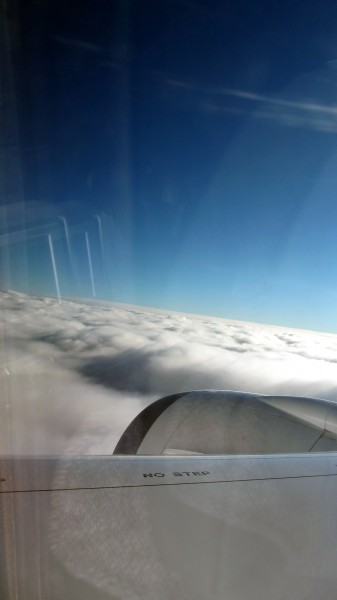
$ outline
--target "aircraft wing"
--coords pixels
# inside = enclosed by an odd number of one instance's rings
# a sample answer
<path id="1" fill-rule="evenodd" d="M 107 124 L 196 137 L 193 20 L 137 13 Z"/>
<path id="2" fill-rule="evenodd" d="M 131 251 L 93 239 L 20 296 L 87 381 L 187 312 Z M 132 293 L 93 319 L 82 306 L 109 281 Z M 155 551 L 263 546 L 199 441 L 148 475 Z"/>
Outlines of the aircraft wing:
<path id="1" fill-rule="evenodd" d="M 0 545 L 0 574 L 1 598 L 33 600 L 80 598 L 84 600 L 133 599 L 159 600 L 188 599 L 271 600 L 333 598 L 337 585 L 337 523 L 336 516 L 337 476 L 337 455 L 335 451 L 245 455 L 210 455 L 189 449 L 181 456 L 169 453 L 170 439 L 160 443 L 165 446 L 161 455 L 128 454 L 99 457 L 5 458 L 0 459 Z M 142 419 L 142 434 L 149 444 L 153 427 L 164 414 L 157 406 L 155 419 Z M 172 412 L 167 422 L 172 441 L 172 417 L 176 424 L 175 433 L 179 437 L 179 424 L 189 419 L 187 414 L 180 420 Z M 318 401 L 311 406 L 311 421 L 317 434 L 319 425 L 313 405 L 319 408 Z M 198 410 L 194 395 L 190 405 L 195 417 Z M 158 442 L 158 430 L 151 440 Z M 322 405 L 329 412 L 335 407 Z M 250 396 L 245 405 L 251 408 Z M 305 425 L 302 410 L 300 420 Z"/>

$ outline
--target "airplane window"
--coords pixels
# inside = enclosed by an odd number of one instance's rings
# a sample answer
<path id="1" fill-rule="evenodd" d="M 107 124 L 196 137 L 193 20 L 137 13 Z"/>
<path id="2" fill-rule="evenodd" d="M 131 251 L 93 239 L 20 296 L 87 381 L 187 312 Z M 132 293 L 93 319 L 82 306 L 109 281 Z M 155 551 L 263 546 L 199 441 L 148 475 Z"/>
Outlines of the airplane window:
<path id="1" fill-rule="evenodd" d="M 337 583 L 337 368 L 337 233 L 337 2 L 281 0 L 0 0 L 0 600 L 113 600 L 269 600 L 335 598 Z"/>
<path id="2" fill-rule="evenodd" d="M 191 406 L 191 424 L 159 447 L 149 442 L 133 447 L 135 452 L 172 453 L 253 453 L 298 451 L 293 436 L 305 439 L 305 451 L 332 449 L 335 432 L 323 433 L 315 419 L 316 404 L 305 404 L 300 416 L 296 400 L 282 421 L 277 407 L 262 398 L 307 397 L 336 402 L 337 320 L 336 254 L 337 6 L 332 3 L 265 2 L 202 0 L 102 0 L 98 3 L 57 0 L 25 2 L 3 0 L 1 26 L 1 193 L 0 208 L 1 398 L 0 455 L 94 455 L 125 451 L 130 424 L 158 399 L 196 391 L 178 406 Z M 217 414 L 228 423 L 231 401 L 241 403 L 250 426 L 258 413 L 263 432 L 275 431 L 273 444 L 259 438 L 249 444 L 236 418 L 230 422 L 226 445 L 218 428 L 209 444 Z M 159 440 L 163 415 L 176 419 L 178 403 L 152 422 Z M 282 426 L 291 423 L 293 434 L 281 442 Z M 243 400 L 220 392 L 241 392 Z M 240 431 L 240 445 L 231 435 Z M 263 418 L 254 408 L 264 406 Z M 193 411 L 199 405 L 201 422 Z"/>

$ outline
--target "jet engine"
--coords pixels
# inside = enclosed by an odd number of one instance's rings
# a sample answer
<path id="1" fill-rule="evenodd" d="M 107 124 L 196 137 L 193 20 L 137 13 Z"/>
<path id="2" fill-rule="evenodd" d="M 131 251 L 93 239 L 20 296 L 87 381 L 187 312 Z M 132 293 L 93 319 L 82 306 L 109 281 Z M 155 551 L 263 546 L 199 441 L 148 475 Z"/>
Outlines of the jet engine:
<path id="1" fill-rule="evenodd" d="M 245 455 L 300 453 L 337 450 L 337 403 L 314 398 L 283 396 L 272 396 L 230 391 L 193 391 L 168 396 L 154 402 L 143 410 L 131 423 L 120 439 L 113 454 L 142 455 L 196 455 L 200 454 Z"/>

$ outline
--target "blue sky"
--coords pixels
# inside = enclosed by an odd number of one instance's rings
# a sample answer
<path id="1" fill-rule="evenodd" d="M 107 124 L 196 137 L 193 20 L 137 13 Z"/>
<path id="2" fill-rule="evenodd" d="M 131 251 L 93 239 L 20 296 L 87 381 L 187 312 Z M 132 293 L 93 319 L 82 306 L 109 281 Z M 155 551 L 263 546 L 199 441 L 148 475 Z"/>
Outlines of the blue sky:
<path id="1" fill-rule="evenodd" d="M 49 2 L 16 8 L 4 22 L 10 38 L 1 37 L 8 68 L 3 70 L 6 91 L 13 100 L 2 109 L 4 147 L 1 225 L 1 286 L 42 293 L 56 293 L 47 234 L 52 234 L 61 294 L 89 296 L 94 292 L 84 234 L 88 233 L 96 296 L 118 301 L 254 321 L 337 331 L 336 215 L 337 211 L 336 137 L 337 129 L 337 8 L 333 3 L 297 2 L 147 1 L 103 1 L 94 9 L 92 2 Z M 67 220 L 69 235 L 68 241 L 60 214 Z"/>

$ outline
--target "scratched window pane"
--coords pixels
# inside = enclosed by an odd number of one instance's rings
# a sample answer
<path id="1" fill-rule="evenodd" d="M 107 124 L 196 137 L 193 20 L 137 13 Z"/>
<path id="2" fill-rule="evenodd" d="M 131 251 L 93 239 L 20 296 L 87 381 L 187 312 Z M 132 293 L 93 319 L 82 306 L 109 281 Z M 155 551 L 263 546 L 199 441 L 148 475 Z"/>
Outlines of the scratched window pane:
<path id="1" fill-rule="evenodd" d="M 336 254 L 337 8 L 333 3 L 299 5 L 292 2 L 231 2 L 195 0 L 123 0 L 19 2 L 1 2 L 0 37 L 1 109 L 0 264 L 1 337 L 0 378 L 0 455 L 110 455 L 117 449 L 163 454 L 285 452 L 301 449 L 325 450 L 334 448 L 334 416 L 314 418 L 316 408 L 310 404 L 309 415 L 293 406 L 287 436 L 275 416 L 280 406 L 268 406 L 250 438 L 254 417 L 248 399 L 239 421 L 222 412 L 214 398 L 169 438 L 161 437 L 168 421 L 152 413 L 130 430 L 130 425 L 153 401 L 192 390 L 234 390 L 257 394 L 316 397 L 334 402 L 337 381 Z M 173 419 L 178 403 L 165 414 Z M 272 430 L 273 445 L 265 441 Z"/>

